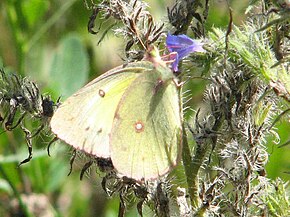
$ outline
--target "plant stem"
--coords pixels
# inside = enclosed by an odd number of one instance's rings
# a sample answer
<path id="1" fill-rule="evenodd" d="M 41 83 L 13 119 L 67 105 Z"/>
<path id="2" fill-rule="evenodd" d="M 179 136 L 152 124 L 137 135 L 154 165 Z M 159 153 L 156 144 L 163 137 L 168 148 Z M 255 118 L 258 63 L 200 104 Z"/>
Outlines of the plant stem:
<path id="1" fill-rule="evenodd" d="M 191 202 L 191 206 L 194 208 L 198 207 L 198 187 L 195 179 L 196 177 L 194 174 L 192 164 L 190 149 L 188 144 L 187 137 L 184 124 L 183 123 L 182 129 L 183 127 L 183 146 L 182 155 L 184 168 L 187 181 L 188 188 L 188 192 L 190 197 Z"/>
<path id="2" fill-rule="evenodd" d="M 186 18 L 180 29 L 179 29 L 173 34 L 186 34 L 186 33 L 189 28 L 193 18 L 193 16 L 197 9 L 201 4 L 202 3 L 198 0 L 184 0 L 186 9 L 188 10 L 186 17 Z"/>
<path id="3" fill-rule="evenodd" d="M 59 9 L 59 10 L 54 13 L 53 16 L 48 19 L 41 27 L 31 38 L 26 44 L 24 48 L 24 53 L 29 52 L 29 51 L 33 46 L 49 29 L 49 28 L 59 20 L 61 16 L 63 16 L 65 13 L 77 0 L 72 0 L 64 3 Z"/>
<path id="4" fill-rule="evenodd" d="M 6 9 L 7 13 L 8 21 L 11 27 L 10 29 L 12 37 L 15 43 L 15 47 L 17 59 L 17 70 L 19 74 L 23 75 L 24 73 L 24 66 L 23 61 L 24 57 L 23 50 L 23 33 L 19 30 L 22 29 L 21 24 L 25 23 L 24 20 L 21 20 L 20 28 L 18 25 L 18 20 L 24 18 L 22 19 L 26 19 L 22 16 L 21 5 L 21 1 L 16 3 L 16 5 L 15 6 L 13 2 L 7 0 Z"/>
<path id="5" fill-rule="evenodd" d="M 32 217 L 32 216 L 27 207 L 23 202 L 21 198 L 21 196 L 17 189 L 15 187 L 13 183 L 7 175 L 5 171 L 4 170 L 0 164 L 0 173 L 3 177 L 5 181 L 6 180 L 10 186 L 13 191 L 14 194 L 18 201 L 20 208 L 22 211 L 24 215 L 24 216 L 31 217 Z"/>

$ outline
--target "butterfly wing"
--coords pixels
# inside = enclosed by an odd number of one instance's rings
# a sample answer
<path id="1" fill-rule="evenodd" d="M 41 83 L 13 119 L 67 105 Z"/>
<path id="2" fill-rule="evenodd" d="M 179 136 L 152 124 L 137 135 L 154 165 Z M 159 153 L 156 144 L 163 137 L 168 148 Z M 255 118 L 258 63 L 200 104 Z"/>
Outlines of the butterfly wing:
<path id="1" fill-rule="evenodd" d="M 111 159 L 116 170 L 122 175 L 138 180 L 146 180 L 155 179 L 167 173 L 171 168 L 177 164 L 181 150 L 181 139 L 182 135 L 181 128 L 181 107 L 180 103 L 179 90 L 172 78 L 172 72 L 166 67 L 155 68 L 152 63 L 148 62 L 146 67 L 148 71 L 145 71 L 136 79 L 131 84 L 129 88 L 125 91 L 119 104 L 114 118 L 112 131 L 110 136 L 111 154 Z"/>
<path id="2" fill-rule="evenodd" d="M 143 71 L 143 67 L 139 68 L 130 65 L 125 68 L 119 67 L 111 70 L 90 82 L 66 100 L 56 111 L 51 120 L 51 129 L 57 136 L 59 138 L 75 148 L 86 152 L 95 156 L 105 158 L 110 157 L 109 144 L 109 137 L 116 108 L 124 92 L 132 82 Z"/>

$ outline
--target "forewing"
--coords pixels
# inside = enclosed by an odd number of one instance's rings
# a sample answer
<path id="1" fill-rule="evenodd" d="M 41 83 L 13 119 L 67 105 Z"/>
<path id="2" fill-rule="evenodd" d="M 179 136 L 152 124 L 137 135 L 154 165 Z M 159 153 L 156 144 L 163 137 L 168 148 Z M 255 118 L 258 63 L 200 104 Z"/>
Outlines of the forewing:
<path id="1" fill-rule="evenodd" d="M 132 82 L 130 86 L 125 92 L 118 106 L 113 123 L 113 126 L 110 138 L 111 152 L 111 159 L 116 170 L 122 175 L 138 180 L 146 180 L 155 179 L 165 174 L 170 171 L 172 167 L 176 165 L 180 155 L 181 147 L 181 109 L 179 91 L 172 78 L 164 78 L 164 67 L 163 70 L 152 69 L 145 72 Z M 165 68 L 165 74 L 172 74 L 170 70 Z"/>
<path id="2" fill-rule="evenodd" d="M 109 144 L 109 134 L 111 130 L 114 115 L 118 104 L 123 94 L 128 87 L 143 69 L 130 67 L 126 68 L 119 67 L 107 72 L 101 76 L 95 79 L 82 88 L 77 92 L 66 100 L 56 111 L 51 120 L 51 129 L 57 136 L 59 138 L 75 148 L 96 156 L 105 158 L 110 157 Z"/>

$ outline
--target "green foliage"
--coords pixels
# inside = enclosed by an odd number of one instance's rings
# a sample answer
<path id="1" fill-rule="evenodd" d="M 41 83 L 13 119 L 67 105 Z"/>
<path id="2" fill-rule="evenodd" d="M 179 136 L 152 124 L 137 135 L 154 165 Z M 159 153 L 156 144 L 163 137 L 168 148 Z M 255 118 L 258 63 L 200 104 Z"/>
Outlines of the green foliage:
<path id="1" fill-rule="evenodd" d="M 80 39 L 77 35 L 67 35 L 62 39 L 60 40 L 59 45 L 58 51 L 54 54 L 52 62 L 50 68 L 50 81 L 53 87 L 60 92 L 63 96 L 67 97 L 69 96 L 78 89 L 82 87 L 88 79 L 88 70 L 89 68 L 88 57 L 84 47 Z M 56 80 L 51 78 L 59 78 Z M 75 74 L 77 76 L 71 76 Z"/>
<path id="2" fill-rule="evenodd" d="M 290 215 L 289 205 L 290 207 L 290 202 L 288 194 L 286 188 L 288 187 L 288 183 L 289 182 L 285 183 L 280 179 L 279 178 L 274 181 L 273 182 L 273 186 L 269 186 L 270 189 L 267 189 L 267 194 L 263 199 L 264 203 L 266 204 L 269 211 L 269 215 L 277 217 L 288 216 Z"/>

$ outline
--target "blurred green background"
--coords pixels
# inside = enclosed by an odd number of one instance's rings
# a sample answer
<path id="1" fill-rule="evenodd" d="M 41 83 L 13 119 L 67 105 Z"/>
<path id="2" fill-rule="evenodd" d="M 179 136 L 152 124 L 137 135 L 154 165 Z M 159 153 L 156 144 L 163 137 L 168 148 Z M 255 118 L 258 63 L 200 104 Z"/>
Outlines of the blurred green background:
<path id="1" fill-rule="evenodd" d="M 115 36 L 111 30 L 99 46 L 98 44 L 101 34 L 93 35 L 87 32 L 87 23 L 91 12 L 87 10 L 81 0 L 53 0 L 49 1 L 35 0 L 1 0 L 0 5 L 0 63 L 9 71 L 15 72 L 36 82 L 43 93 L 51 94 L 54 101 L 61 95 L 63 100 L 81 87 L 87 82 L 104 72 L 122 63 L 121 57 L 124 56 L 124 40 Z M 108 198 L 101 187 L 101 177 L 93 171 L 80 182 L 79 177 L 79 172 L 85 162 L 80 159 L 75 163 L 72 174 L 68 176 L 71 151 L 68 146 L 58 142 L 51 146 L 51 157 L 47 157 L 46 146 L 49 140 L 45 135 L 39 136 L 33 140 L 34 153 L 33 160 L 17 169 L 17 164 L 27 157 L 27 149 L 23 133 L 20 129 L 15 131 L 0 134 L 0 216 L 22 216 L 17 211 L 17 199 L 20 194 L 28 194 L 26 200 L 44 207 L 47 212 L 37 216 L 117 216 L 119 203 L 118 197 Z M 285 180 L 289 180 L 290 164 L 290 146 L 279 149 L 275 143 L 275 138 L 270 137 L 267 143 L 270 156 L 267 171 L 269 178 L 281 177 Z M 229 18 L 227 6 L 224 1 L 212 1 L 206 26 L 209 30 L 212 26 L 226 28 Z M 157 21 L 163 21 L 167 19 L 167 7 L 173 6 L 174 1 L 158 0 L 148 0 L 149 9 Z M 249 2 L 236 0 L 229 2 L 234 12 L 234 23 L 239 26 L 245 18 L 244 12 Z M 194 102 L 197 108 L 202 102 L 203 92 L 206 84 L 198 80 L 191 82 Z M 281 144 L 289 140 L 290 123 L 285 121 L 276 124 L 281 140 Z M 137 216 L 136 208 L 132 208 L 127 216 Z M 105 22 L 103 26 L 109 26 Z"/>

